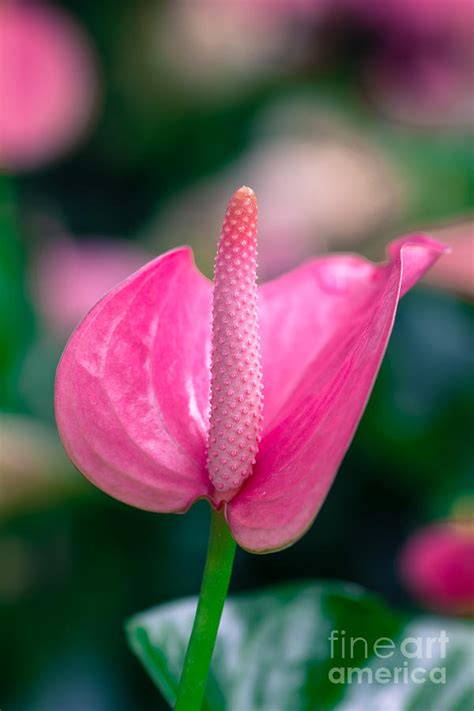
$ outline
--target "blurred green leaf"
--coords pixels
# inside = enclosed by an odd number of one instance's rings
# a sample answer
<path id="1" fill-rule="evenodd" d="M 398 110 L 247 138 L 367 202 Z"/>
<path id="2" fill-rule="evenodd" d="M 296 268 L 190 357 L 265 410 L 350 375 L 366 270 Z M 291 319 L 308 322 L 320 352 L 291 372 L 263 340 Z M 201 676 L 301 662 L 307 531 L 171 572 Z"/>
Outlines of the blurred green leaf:
<path id="1" fill-rule="evenodd" d="M 222 620 L 207 692 L 207 708 L 214 710 L 247 711 L 373 711 L 382 709 L 389 711 L 469 711 L 473 689 L 469 671 L 474 662 L 469 623 L 439 618 L 418 617 L 410 620 L 392 612 L 371 595 L 353 585 L 298 583 L 234 597 L 227 601 Z M 196 604 L 195 598 L 164 605 L 133 617 L 126 626 L 129 644 L 170 704 L 174 701 Z M 438 638 L 444 629 L 448 638 L 446 658 L 441 657 L 442 646 L 434 641 L 431 655 L 426 642 L 428 638 Z M 446 668 L 447 684 L 434 683 L 428 673 L 437 666 Z M 394 679 L 394 668 L 400 668 L 399 682 L 382 683 L 374 676 L 381 668 L 389 670 L 380 674 Z M 418 683 L 410 677 L 412 670 L 419 667 L 424 667 L 426 682 Z M 393 640 L 393 649 L 382 648 L 383 641 L 374 653 L 374 643 L 382 638 Z M 409 641 L 404 654 L 399 645 L 409 638 L 421 638 L 424 649 Z M 350 673 L 351 668 L 363 669 L 364 683 L 357 683 L 359 672 Z M 331 630 L 338 631 L 331 653 Z M 352 683 L 335 683 L 341 679 L 352 679 Z M 414 658 L 408 656 L 415 650 L 421 653 Z M 350 652 L 350 639 L 355 641 Z"/>
<path id="2" fill-rule="evenodd" d="M 0 175 L 0 347 L 0 406 L 5 409 L 17 409 L 18 405 L 17 381 L 19 368 L 33 329 L 31 314 L 24 292 L 24 256 L 19 238 L 20 229 L 17 206 L 17 197 L 12 176 Z"/>

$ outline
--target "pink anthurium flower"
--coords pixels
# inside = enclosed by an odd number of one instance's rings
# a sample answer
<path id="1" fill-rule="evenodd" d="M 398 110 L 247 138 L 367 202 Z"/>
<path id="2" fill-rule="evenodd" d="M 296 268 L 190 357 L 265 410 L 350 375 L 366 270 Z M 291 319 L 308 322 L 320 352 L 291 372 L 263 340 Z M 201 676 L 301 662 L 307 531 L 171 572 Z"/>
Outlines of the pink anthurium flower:
<path id="1" fill-rule="evenodd" d="M 228 206 L 216 260 L 214 285 L 197 270 L 190 248 L 178 248 L 155 259 L 111 291 L 90 312 L 71 336 L 59 365 L 56 386 L 56 417 L 63 443 L 73 462 L 94 484 L 125 503 L 156 512 L 185 512 L 198 498 L 205 498 L 216 508 L 222 508 L 235 539 L 245 549 L 263 553 L 286 547 L 303 535 L 320 509 L 362 414 L 387 345 L 399 299 L 443 252 L 444 246 L 425 236 L 406 237 L 390 244 L 388 262 L 376 265 L 359 256 L 344 254 L 330 255 L 314 260 L 256 289 L 256 237 L 257 207 L 254 192 L 245 186 L 235 193 Z"/>
<path id="2" fill-rule="evenodd" d="M 433 610 L 458 615 L 474 615 L 474 528 L 472 518 L 459 521 L 455 519 L 434 523 L 419 530 L 407 541 L 401 553 L 399 561 L 400 574 L 406 586 L 419 601 Z"/>

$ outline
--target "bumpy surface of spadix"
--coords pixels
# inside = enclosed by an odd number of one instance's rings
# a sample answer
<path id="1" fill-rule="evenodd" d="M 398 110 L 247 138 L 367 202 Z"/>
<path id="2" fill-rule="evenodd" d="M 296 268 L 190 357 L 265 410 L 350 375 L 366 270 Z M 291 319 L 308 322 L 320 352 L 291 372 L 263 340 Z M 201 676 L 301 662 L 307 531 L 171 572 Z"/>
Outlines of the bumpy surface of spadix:
<path id="1" fill-rule="evenodd" d="M 58 367 L 56 390 L 56 416 L 61 437 L 73 462 L 95 484 L 118 499 L 141 508 L 164 512 L 184 512 L 195 499 L 205 497 L 215 506 L 223 506 L 234 537 L 245 549 L 262 552 L 283 548 L 303 535 L 321 506 L 351 440 L 370 393 L 388 341 L 400 296 L 404 294 L 445 250 L 442 245 L 426 237 L 412 235 L 390 245 L 388 262 L 376 265 L 356 255 L 338 254 L 314 260 L 278 279 L 259 287 L 259 322 L 265 402 L 262 435 L 252 474 L 246 478 L 227 503 L 217 496 L 207 465 L 211 348 L 211 318 L 212 284 L 195 269 L 190 250 L 185 248 L 165 254 L 138 271 L 96 305 L 73 334 Z"/>
<path id="2" fill-rule="evenodd" d="M 210 479 L 217 490 L 227 495 L 241 485 L 252 473 L 260 440 L 263 402 L 262 392 L 256 273 L 256 253 L 257 207 L 254 193 L 248 188 L 240 188 L 229 203 L 225 217 L 215 264 L 212 327 L 211 402 L 208 446 L 208 467 Z"/>

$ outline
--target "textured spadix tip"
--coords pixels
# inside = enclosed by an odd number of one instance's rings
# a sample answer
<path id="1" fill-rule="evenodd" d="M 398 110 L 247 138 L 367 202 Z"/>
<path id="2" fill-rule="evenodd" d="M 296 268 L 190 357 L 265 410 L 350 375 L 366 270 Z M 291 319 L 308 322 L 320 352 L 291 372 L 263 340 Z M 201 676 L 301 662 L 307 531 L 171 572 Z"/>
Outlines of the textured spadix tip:
<path id="1" fill-rule="evenodd" d="M 250 240 L 254 250 L 256 246 L 257 226 L 257 200 L 254 192 L 250 187 L 242 186 L 232 196 L 228 203 L 224 220 L 219 248 L 218 256 L 222 249 L 232 246 L 225 241 L 230 239 L 233 242 L 241 242 L 245 247 L 248 243 L 244 240 Z"/>
<path id="2" fill-rule="evenodd" d="M 255 202 L 256 204 L 256 196 L 254 191 L 250 187 L 246 186 L 242 186 L 234 193 L 233 197 L 236 198 L 252 198 Z"/>
<path id="3" fill-rule="evenodd" d="M 246 478 L 252 474 L 261 434 L 263 402 L 256 273 L 257 204 L 255 194 L 250 188 L 242 187 L 234 193 L 227 207 L 215 263 L 215 275 L 213 297 L 210 420 L 208 443 L 208 470 L 211 481 L 221 499 L 230 499 Z"/>

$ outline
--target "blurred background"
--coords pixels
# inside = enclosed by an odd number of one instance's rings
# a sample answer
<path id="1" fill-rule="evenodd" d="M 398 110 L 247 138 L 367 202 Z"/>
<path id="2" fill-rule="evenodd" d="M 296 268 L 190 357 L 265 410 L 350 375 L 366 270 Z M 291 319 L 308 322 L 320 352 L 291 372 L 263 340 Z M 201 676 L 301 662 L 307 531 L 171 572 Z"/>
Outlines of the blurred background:
<path id="1" fill-rule="evenodd" d="M 376 387 L 356 437 L 320 515 L 305 538 L 285 552 L 263 557 L 238 552 L 232 590 L 239 591 L 299 578 L 338 579 L 360 583 L 402 610 L 440 608 L 451 615 L 466 611 L 412 578 L 423 566 L 398 562 L 408 540 L 435 521 L 454 521 L 452 532 L 472 516 L 474 377 L 474 246 L 473 89 L 474 12 L 471 0 L 139 0 L 69 0 L 53 3 L 0 0 L 0 627 L 0 704 L 9 711 L 130 711 L 162 708 L 156 691 L 126 646 L 122 621 L 141 609 L 198 591 L 207 540 L 208 511 L 201 503 L 185 516 L 159 516 L 125 507 L 92 487 L 70 465 L 59 444 L 53 417 L 53 381 L 58 358 L 73 327 L 102 294 L 150 258 L 181 243 L 193 245 L 198 266 L 209 275 L 227 197 L 244 182 L 256 189 L 260 204 L 260 273 L 262 281 L 324 251 L 356 251 L 379 260 L 389 238 L 411 231 L 426 231 L 451 244 L 454 249 L 400 305 L 396 326 Z M 465 557 L 454 564 L 445 545 L 446 570 L 466 565 Z M 437 560 L 436 536 L 429 552 Z"/>

